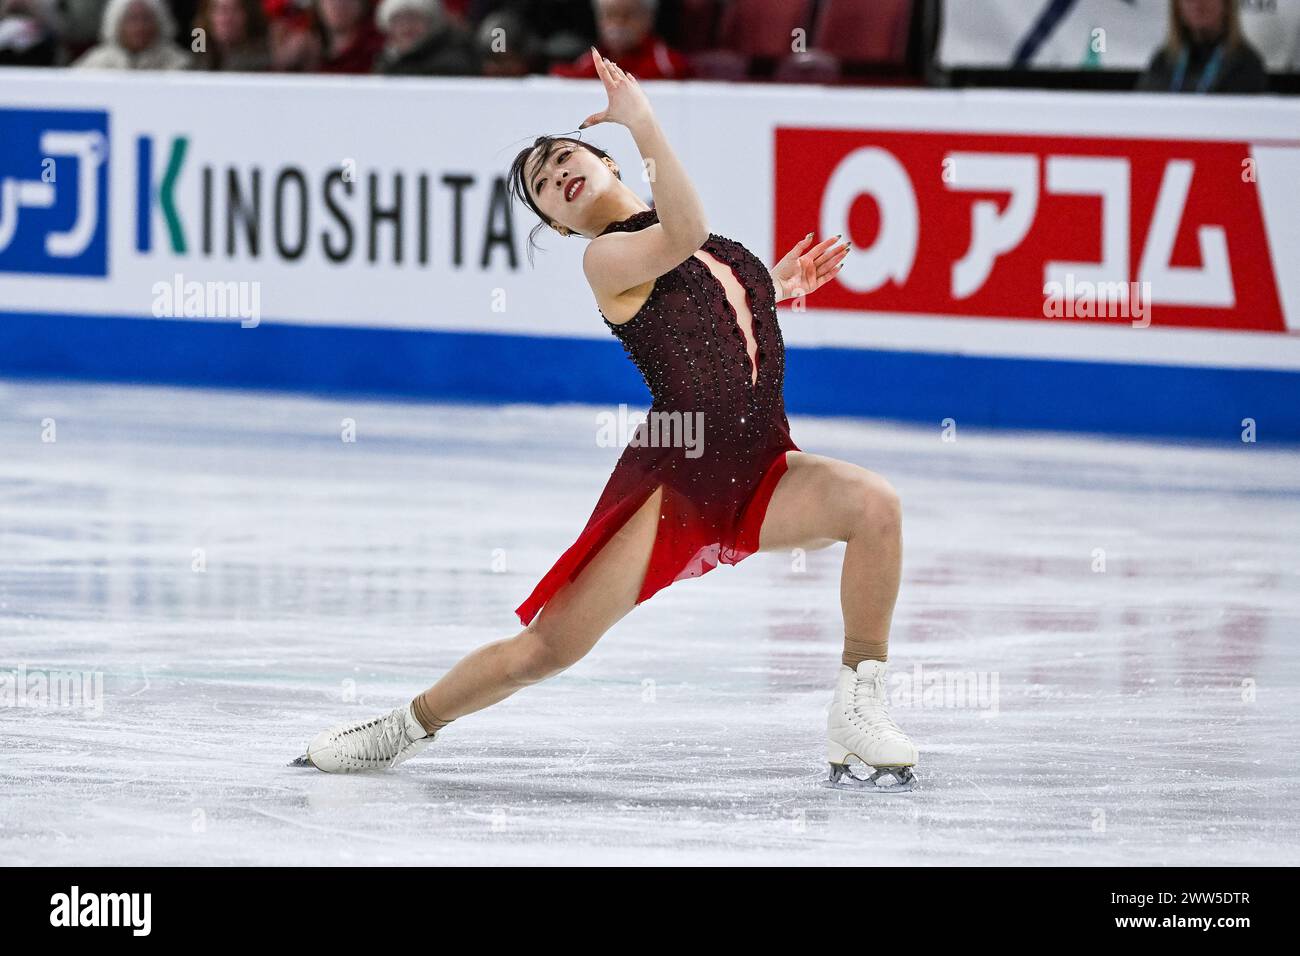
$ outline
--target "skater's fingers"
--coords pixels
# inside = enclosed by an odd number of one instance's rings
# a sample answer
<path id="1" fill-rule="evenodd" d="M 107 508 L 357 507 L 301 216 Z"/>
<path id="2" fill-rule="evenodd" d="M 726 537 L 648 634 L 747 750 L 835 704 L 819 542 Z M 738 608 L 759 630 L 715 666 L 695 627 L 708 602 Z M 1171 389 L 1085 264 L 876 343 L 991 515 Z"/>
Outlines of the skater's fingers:
<path id="1" fill-rule="evenodd" d="M 824 258 L 816 263 L 816 271 L 821 282 L 827 281 L 839 272 L 843 265 L 843 261 L 848 251 L 846 247 L 835 255 Z"/>
<path id="2" fill-rule="evenodd" d="M 810 251 L 813 255 L 821 255 L 827 250 L 836 242 L 841 238 L 841 233 L 822 240 L 815 245 Z"/>
<path id="3" fill-rule="evenodd" d="M 607 91 L 612 91 L 614 87 L 614 79 L 608 67 L 608 61 L 601 57 L 593 45 L 591 48 L 598 77 L 600 78 Z"/>
<path id="4" fill-rule="evenodd" d="M 619 67 L 612 61 L 605 59 L 603 63 L 607 80 L 607 88 L 611 91 L 618 89 L 625 82 L 625 76 Z"/>
<path id="5" fill-rule="evenodd" d="M 846 257 L 850 248 L 848 242 L 825 252 L 816 258 L 819 269 L 825 269 L 833 266 Z"/>

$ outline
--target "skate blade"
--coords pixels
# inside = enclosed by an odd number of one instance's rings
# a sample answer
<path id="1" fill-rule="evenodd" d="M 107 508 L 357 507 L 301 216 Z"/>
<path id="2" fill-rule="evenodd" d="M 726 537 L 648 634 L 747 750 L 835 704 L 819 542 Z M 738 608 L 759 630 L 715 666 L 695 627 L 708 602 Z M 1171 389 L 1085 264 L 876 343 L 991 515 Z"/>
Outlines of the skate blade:
<path id="1" fill-rule="evenodd" d="M 823 782 L 823 786 L 833 789 L 857 792 L 886 793 L 895 793 L 910 792 L 917 789 L 917 780 L 911 767 L 885 767 L 875 768 L 869 777 L 860 777 L 854 774 L 846 764 L 831 764 L 829 776 Z M 890 782 L 882 782 L 886 777 Z"/>

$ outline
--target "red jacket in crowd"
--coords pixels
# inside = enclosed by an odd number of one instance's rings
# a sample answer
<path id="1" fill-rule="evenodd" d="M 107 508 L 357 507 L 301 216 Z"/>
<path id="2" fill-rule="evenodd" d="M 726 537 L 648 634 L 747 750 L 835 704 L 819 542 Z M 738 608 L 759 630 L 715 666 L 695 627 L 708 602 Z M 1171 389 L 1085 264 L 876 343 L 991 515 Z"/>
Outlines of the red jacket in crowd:
<path id="1" fill-rule="evenodd" d="M 615 57 L 611 57 L 625 73 L 631 73 L 638 79 L 686 79 L 692 75 L 688 59 L 682 54 L 669 48 L 663 40 L 653 33 L 648 33 L 637 46 Z M 570 64 L 555 64 L 550 71 L 551 75 L 576 78 L 596 78 L 597 74 L 592 55 L 589 49 Z"/>
<path id="2" fill-rule="evenodd" d="M 376 59 L 383 50 L 385 41 L 383 35 L 371 25 L 366 24 L 354 42 L 347 47 L 338 51 L 334 55 L 325 57 L 318 68 L 317 72 L 331 74 L 368 74 L 372 72 Z"/>

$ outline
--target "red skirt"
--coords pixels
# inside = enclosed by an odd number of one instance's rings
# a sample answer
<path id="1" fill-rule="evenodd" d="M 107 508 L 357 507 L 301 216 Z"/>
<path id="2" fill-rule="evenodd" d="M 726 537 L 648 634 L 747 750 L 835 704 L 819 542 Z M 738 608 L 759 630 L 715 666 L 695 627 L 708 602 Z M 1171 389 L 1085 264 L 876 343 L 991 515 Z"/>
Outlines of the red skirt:
<path id="1" fill-rule="evenodd" d="M 758 550 L 760 530 L 774 489 L 787 468 L 786 452 L 799 449 L 781 427 L 777 444 L 728 475 L 714 463 L 702 469 L 678 468 L 685 460 L 659 449 L 627 447 L 579 538 L 567 549 L 515 612 L 526 626 L 550 598 L 576 576 L 661 484 L 663 488 L 659 526 L 646 574 L 635 603 L 639 604 L 674 581 L 703 575 L 721 563 L 734 565 Z"/>

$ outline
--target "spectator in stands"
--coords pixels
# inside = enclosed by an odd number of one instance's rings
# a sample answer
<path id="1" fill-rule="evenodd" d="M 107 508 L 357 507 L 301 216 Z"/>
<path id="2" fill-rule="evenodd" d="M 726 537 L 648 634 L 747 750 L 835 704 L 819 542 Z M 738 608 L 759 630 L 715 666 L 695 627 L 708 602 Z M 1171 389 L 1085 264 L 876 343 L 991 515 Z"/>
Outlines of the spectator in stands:
<path id="1" fill-rule="evenodd" d="M 496 14 L 511 14 L 528 30 L 531 41 L 539 53 L 550 46 L 552 41 L 559 39 L 561 45 L 568 45 L 575 51 L 566 59 L 574 59 L 584 51 L 588 53 L 597 36 L 595 17 L 592 0 L 470 0 L 468 18 L 471 23 L 481 24 L 490 16 Z"/>
<path id="2" fill-rule="evenodd" d="M 377 21 L 385 39 L 385 46 L 376 64 L 376 72 L 391 75 L 478 75 L 480 69 L 472 35 L 447 14 L 438 0 L 383 0 L 377 11 Z"/>
<path id="3" fill-rule="evenodd" d="M 95 69 L 116 69 L 173 70 L 186 69 L 190 64 L 190 56 L 170 40 L 175 34 L 175 26 L 170 11 L 161 0 L 109 0 L 104 12 L 101 28 L 101 42 L 78 59 L 72 66 Z"/>
<path id="4" fill-rule="evenodd" d="M 602 56 L 615 60 L 624 71 L 632 74 L 638 79 L 681 79 L 691 76 L 689 64 L 685 56 L 671 49 L 653 30 L 659 0 L 593 0 L 598 33 L 597 47 Z M 596 67 L 590 52 L 586 51 L 570 63 L 554 65 L 550 71 L 553 75 L 580 78 L 597 78 Z"/>
<path id="5" fill-rule="evenodd" d="M 526 39 L 529 50 L 530 69 L 521 72 L 545 72 L 551 63 L 567 64 L 590 51 L 597 38 L 596 23 L 592 0 L 471 0 L 469 14 L 471 21 L 481 25 L 491 17 L 507 16 L 527 30 Z M 494 75 L 520 75 L 518 61 L 498 45 L 497 53 L 507 53 L 507 57 L 497 57 Z M 522 45 L 516 42 L 513 46 L 516 50 Z"/>
<path id="6" fill-rule="evenodd" d="M 514 77 L 523 76 L 533 72 L 538 60 L 539 42 L 536 35 L 519 15 L 511 10 L 488 14 L 481 22 L 475 36 L 483 76 Z"/>
<path id="7" fill-rule="evenodd" d="M 314 68 L 319 72 L 337 74 L 351 74 L 372 73 L 384 45 L 384 38 L 374 25 L 369 0 L 317 0 L 317 8 L 324 35 L 320 63 Z"/>
<path id="8" fill-rule="evenodd" d="M 54 0 L 0 0 L 0 65 L 15 66 L 51 66 L 60 63 L 61 49 Z"/>
<path id="9" fill-rule="evenodd" d="M 270 34 L 273 68 L 280 71 L 358 74 L 373 72 L 384 43 L 383 36 L 374 25 L 370 0 L 315 0 L 310 14 L 302 10 L 295 3 L 269 0 L 268 9 L 272 9 Z"/>
<path id="10" fill-rule="evenodd" d="M 245 72 L 262 72 L 270 69 L 271 59 L 267 31 L 267 22 L 260 0 L 201 0 L 194 26 L 203 31 L 204 50 L 195 52 L 194 69 L 214 71 Z"/>
<path id="11" fill-rule="evenodd" d="M 1237 0 L 1169 0 L 1169 31 L 1165 45 L 1155 53 L 1145 73 L 1139 78 L 1137 89 L 1143 91 L 1158 91 L 1216 93 L 1258 93 L 1268 91 L 1268 77 L 1261 58 L 1242 36 Z"/>
<path id="12" fill-rule="evenodd" d="M 63 62 L 72 62 L 97 43 L 103 16 L 105 0 L 58 0 L 60 32 L 66 56 Z"/>
<path id="13" fill-rule="evenodd" d="M 267 22 L 267 34 L 273 70 L 290 72 L 314 69 L 320 58 L 321 43 L 316 20 L 313 0 L 263 0 L 262 6 Z"/>

